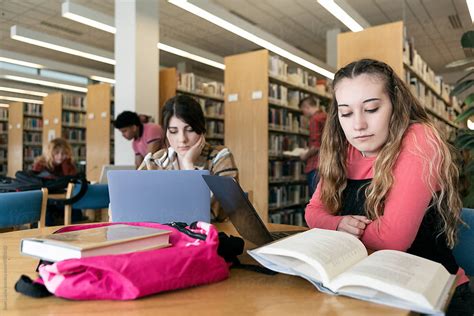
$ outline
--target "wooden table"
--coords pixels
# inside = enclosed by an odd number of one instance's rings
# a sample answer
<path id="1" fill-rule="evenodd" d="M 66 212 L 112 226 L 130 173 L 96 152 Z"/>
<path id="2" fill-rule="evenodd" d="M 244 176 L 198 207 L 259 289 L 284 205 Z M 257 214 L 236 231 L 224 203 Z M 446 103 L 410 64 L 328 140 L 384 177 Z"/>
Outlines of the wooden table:
<path id="1" fill-rule="evenodd" d="M 309 282 L 297 277 L 280 274 L 270 276 L 240 269 L 232 269 L 230 278 L 222 282 L 155 295 L 132 301 L 71 301 L 52 296 L 40 299 L 30 298 L 15 292 L 14 285 L 22 273 L 36 279 L 35 270 L 38 260 L 20 255 L 19 244 L 22 238 L 52 233 L 60 227 L 47 227 L 42 229 L 34 229 L 0 234 L 1 257 L 0 264 L 0 315 L 114 315 L 242 315 L 382 315 L 409 315 L 409 312 L 349 298 L 332 296 L 318 292 Z M 218 224 L 219 229 L 236 236 L 238 234 L 230 223 Z M 271 225 L 270 229 L 290 230 L 295 228 L 289 226 Z"/>

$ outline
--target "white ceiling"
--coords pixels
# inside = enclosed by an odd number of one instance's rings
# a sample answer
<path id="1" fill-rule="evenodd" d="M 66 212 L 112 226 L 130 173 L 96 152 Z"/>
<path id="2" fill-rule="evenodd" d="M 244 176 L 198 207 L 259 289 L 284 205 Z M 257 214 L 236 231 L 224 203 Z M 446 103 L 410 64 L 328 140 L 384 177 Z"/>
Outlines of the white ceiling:
<path id="1" fill-rule="evenodd" d="M 446 72 L 443 65 L 466 56 L 459 44 L 462 33 L 473 29 L 465 0 L 346 0 L 356 11 L 372 25 L 377 25 L 400 20 L 405 20 L 409 36 L 415 37 L 416 48 L 429 65 L 438 73 Z M 4 49 L 113 73 L 113 66 L 31 45 L 10 39 L 10 26 L 17 24 L 42 32 L 110 51 L 114 50 L 114 40 L 113 35 L 61 17 L 61 0 L 0 0 L 0 49 Z M 339 27 L 343 32 L 349 30 L 319 5 L 316 0 L 213 0 L 219 5 L 294 46 L 323 61 L 326 59 L 326 31 Z M 259 48 L 255 45 L 202 19 L 168 3 L 164 0 L 160 0 L 160 37 L 173 39 L 222 56 L 244 52 Z M 75 0 L 75 2 L 109 15 L 114 15 L 114 0 Z M 160 63 L 169 66 L 175 65 L 180 59 L 170 54 L 162 53 Z M 458 17 L 461 27 L 453 28 L 449 16 Z"/>

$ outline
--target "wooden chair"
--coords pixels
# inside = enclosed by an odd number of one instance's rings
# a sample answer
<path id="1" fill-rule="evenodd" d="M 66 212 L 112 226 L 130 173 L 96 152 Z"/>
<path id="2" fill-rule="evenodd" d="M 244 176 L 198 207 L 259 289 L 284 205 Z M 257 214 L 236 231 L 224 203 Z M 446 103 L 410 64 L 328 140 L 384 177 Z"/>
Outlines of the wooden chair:
<path id="1" fill-rule="evenodd" d="M 75 203 L 71 205 L 66 205 L 65 208 L 64 225 L 71 225 L 72 209 L 100 210 L 108 208 L 110 201 L 109 202 L 108 184 L 89 184 L 87 190 L 85 194 L 80 200 Z M 80 189 L 80 185 L 76 185 L 73 183 L 69 183 L 66 194 L 66 198 L 69 198 L 73 196 L 78 193 Z"/>
<path id="2" fill-rule="evenodd" d="M 8 228 L 26 224 L 31 224 L 37 222 L 39 228 L 45 227 L 46 208 L 48 196 L 48 190 L 45 187 L 41 190 L 36 190 L 20 192 L 0 193 L 0 228 Z"/>

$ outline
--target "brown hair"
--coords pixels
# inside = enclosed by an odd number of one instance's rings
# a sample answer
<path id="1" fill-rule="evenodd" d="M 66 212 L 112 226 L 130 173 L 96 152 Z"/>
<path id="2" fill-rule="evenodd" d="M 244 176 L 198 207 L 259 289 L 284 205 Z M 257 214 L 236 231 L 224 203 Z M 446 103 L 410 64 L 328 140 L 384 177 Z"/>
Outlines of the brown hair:
<path id="1" fill-rule="evenodd" d="M 458 191 L 459 172 L 454 160 L 451 146 L 441 138 L 431 119 L 422 106 L 403 81 L 398 77 L 390 66 L 382 62 L 370 59 L 363 59 L 349 64 L 338 71 L 335 75 L 333 83 L 333 99 L 328 109 L 328 117 L 323 134 L 320 156 L 321 197 L 322 201 L 332 214 L 336 214 L 340 211 L 342 204 L 342 193 L 347 186 L 346 165 L 348 142 L 339 122 L 337 101 L 334 92 L 338 84 L 342 79 L 355 77 L 364 74 L 376 77 L 385 83 L 385 90 L 390 98 L 393 108 L 389 124 L 389 134 L 386 142 L 378 154 L 374 164 L 374 177 L 366 189 L 365 211 L 368 218 L 375 219 L 383 216 L 386 198 L 394 182 L 392 171 L 399 155 L 404 135 L 410 125 L 414 123 L 420 123 L 429 129 L 427 143 L 436 151 L 436 157 L 424 157 L 430 175 L 440 185 L 440 190 L 436 191 L 429 182 L 432 198 L 432 205 L 435 205 L 443 223 L 440 233 L 445 233 L 448 246 L 453 247 L 456 240 L 457 225 L 461 222 L 460 215 L 462 204 Z M 419 153 L 425 156 L 427 153 Z"/>

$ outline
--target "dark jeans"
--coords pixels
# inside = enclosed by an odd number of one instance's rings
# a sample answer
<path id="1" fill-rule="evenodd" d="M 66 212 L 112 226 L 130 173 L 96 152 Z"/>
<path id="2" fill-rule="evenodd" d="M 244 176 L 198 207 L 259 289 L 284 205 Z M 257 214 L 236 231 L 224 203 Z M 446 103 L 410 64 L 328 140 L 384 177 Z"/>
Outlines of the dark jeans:
<path id="1" fill-rule="evenodd" d="M 446 314 L 448 316 L 470 316 L 474 315 L 474 294 L 470 288 L 468 282 L 457 287 L 454 294 L 452 299 L 448 307 Z"/>
<path id="2" fill-rule="evenodd" d="M 310 200 L 316 189 L 317 185 L 319 181 L 319 175 L 318 170 L 315 169 L 308 173 L 307 174 L 307 179 L 309 188 Z"/>

